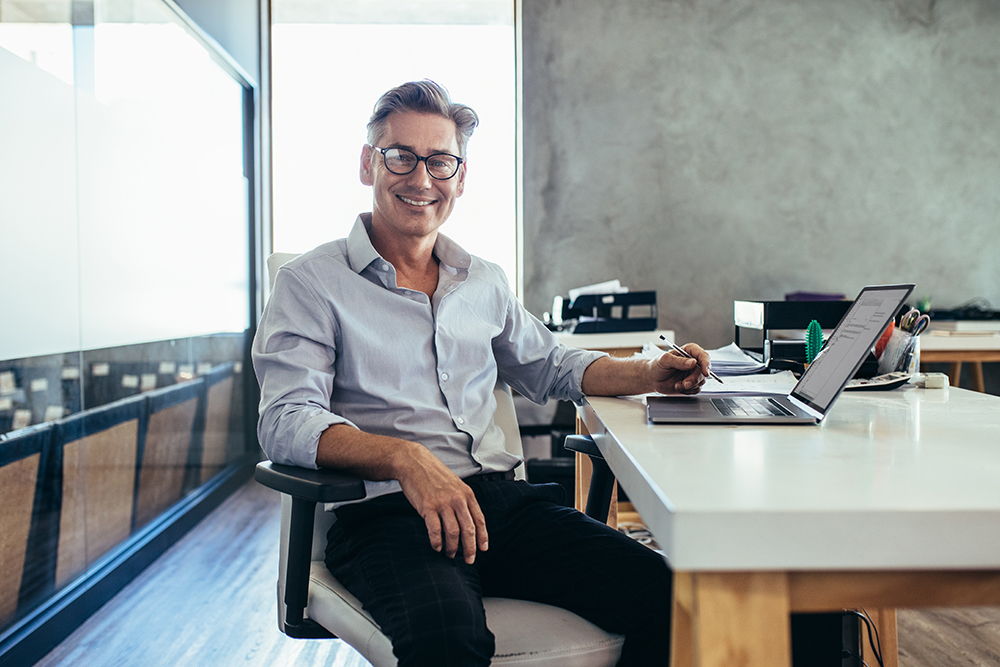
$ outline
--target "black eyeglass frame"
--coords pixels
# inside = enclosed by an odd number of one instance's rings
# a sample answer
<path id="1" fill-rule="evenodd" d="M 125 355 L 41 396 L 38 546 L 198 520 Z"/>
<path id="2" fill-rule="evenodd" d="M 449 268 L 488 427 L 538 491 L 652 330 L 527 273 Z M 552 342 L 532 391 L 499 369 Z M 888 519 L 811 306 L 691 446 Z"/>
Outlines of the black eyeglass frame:
<path id="1" fill-rule="evenodd" d="M 423 162 L 426 170 L 429 176 L 434 179 L 444 181 L 449 180 L 457 174 L 461 166 L 465 162 L 464 158 L 445 152 L 439 152 L 423 157 L 408 149 L 396 146 L 392 147 L 378 147 L 370 144 L 371 148 L 378 151 L 382 154 L 384 167 L 391 173 L 398 175 L 408 175 L 414 171 L 419 163 Z M 409 153 L 415 157 L 416 161 L 411 169 L 405 172 L 399 172 L 395 171 L 388 166 L 386 155 L 388 150 L 394 150 L 403 151 Z M 434 175 L 431 171 L 428 165 L 428 160 L 437 156 L 446 156 L 455 159 L 457 162 L 455 170 L 450 176 L 442 178 Z"/>

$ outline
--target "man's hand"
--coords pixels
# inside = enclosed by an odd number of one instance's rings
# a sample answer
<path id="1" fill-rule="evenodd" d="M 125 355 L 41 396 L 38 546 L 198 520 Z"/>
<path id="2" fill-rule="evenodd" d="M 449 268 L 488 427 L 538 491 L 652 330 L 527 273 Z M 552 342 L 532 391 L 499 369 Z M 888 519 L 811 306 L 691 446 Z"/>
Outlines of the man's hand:
<path id="1" fill-rule="evenodd" d="M 477 550 L 484 551 L 488 550 L 488 536 L 485 519 L 477 500 L 471 488 L 425 448 L 418 445 L 413 448 L 414 455 L 398 478 L 404 495 L 424 520 L 432 548 L 452 558 L 457 555 L 460 544 L 465 562 L 470 565 L 474 562 Z"/>
<path id="2" fill-rule="evenodd" d="M 662 393 L 673 393 L 694 394 L 699 392 L 709 374 L 709 365 L 710 361 L 708 353 L 698 345 L 693 343 L 688 343 L 682 347 L 695 358 L 686 358 L 672 350 L 663 354 L 656 359 L 650 361 L 650 374 L 655 391 Z"/>

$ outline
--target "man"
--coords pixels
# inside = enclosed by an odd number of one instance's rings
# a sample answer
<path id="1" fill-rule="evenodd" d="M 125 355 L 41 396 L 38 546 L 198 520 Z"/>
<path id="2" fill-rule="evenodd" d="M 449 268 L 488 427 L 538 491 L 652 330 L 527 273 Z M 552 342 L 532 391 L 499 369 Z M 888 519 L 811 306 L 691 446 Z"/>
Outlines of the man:
<path id="1" fill-rule="evenodd" d="M 625 638 L 621 664 L 667 664 L 671 573 L 657 553 L 559 503 L 559 488 L 514 481 L 510 472 L 520 461 L 504 450 L 502 433 L 493 422 L 495 406 L 492 390 L 498 378 L 537 403 L 554 397 L 579 401 L 584 394 L 615 395 L 652 391 L 697 393 L 708 372 L 708 356 L 698 345 L 687 345 L 694 360 L 670 353 L 653 360 L 623 360 L 558 345 L 552 335 L 515 300 L 499 267 L 471 256 L 438 231 L 463 193 L 467 173 L 466 144 L 479 120 L 469 107 L 452 103 L 442 87 L 424 80 L 387 91 L 377 102 L 360 162 L 360 179 L 373 188 L 373 212 L 359 216 L 349 237 L 320 246 L 281 268 L 253 345 L 254 364 L 262 390 L 259 439 L 272 461 L 312 468 L 330 466 L 366 479 L 367 499 L 337 507 L 326 562 L 332 573 L 359 598 L 391 640 L 400 665 L 486 665 L 494 653 L 494 638 L 486 626 L 481 597 L 498 596 L 533 600 L 564 607 Z"/>

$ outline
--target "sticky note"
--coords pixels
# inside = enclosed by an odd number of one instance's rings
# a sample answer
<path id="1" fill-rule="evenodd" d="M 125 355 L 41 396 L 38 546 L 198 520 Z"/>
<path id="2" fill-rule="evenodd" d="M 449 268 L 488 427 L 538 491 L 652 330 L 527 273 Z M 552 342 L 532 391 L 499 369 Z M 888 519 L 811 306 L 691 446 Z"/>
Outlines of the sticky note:
<path id="1" fill-rule="evenodd" d="M 31 392 L 44 392 L 48 390 L 48 382 L 47 378 L 36 378 L 31 380 L 30 384 L 30 388 Z"/>
<path id="2" fill-rule="evenodd" d="M 122 387 L 129 388 L 139 388 L 139 376 L 131 374 L 123 374 L 121 382 Z"/>
<path id="3" fill-rule="evenodd" d="M 157 379 L 157 375 L 154 373 L 147 373 L 141 375 L 140 387 L 142 391 L 148 391 L 156 388 Z"/>
<path id="4" fill-rule="evenodd" d="M 0 394 L 5 394 L 14 393 L 16 389 L 14 374 L 12 371 L 0 372 Z"/>
<path id="5" fill-rule="evenodd" d="M 31 411 L 26 409 L 20 409 L 14 411 L 12 422 L 12 428 L 15 429 L 23 428 L 31 424 Z"/>
<path id="6" fill-rule="evenodd" d="M 91 364 L 91 374 L 96 377 L 100 377 L 109 375 L 110 371 L 110 365 L 105 362 Z"/>

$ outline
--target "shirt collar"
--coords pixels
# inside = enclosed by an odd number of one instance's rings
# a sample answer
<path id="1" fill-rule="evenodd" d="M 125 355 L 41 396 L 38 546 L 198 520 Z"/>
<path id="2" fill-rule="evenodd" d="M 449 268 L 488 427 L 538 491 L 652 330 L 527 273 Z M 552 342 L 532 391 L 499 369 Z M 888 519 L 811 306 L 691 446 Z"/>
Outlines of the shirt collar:
<path id="1" fill-rule="evenodd" d="M 368 230 L 371 223 L 371 213 L 363 213 L 358 216 L 352 229 L 347 239 L 347 255 L 349 264 L 352 270 L 359 274 L 373 262 L 380 257 L 371 242 Z"/>
<path id="2" fill-rule="evenodd" d="M 371 213 L 362 213 L 358 217 L 347 239 L 347 255 L 349 264 L 353 271 L 359 274 L 374 261 L 382 258 L 372 244 L 369 233 L 371 222 Z M 435 245 L 434 254 L 442 264 L 455 272 L 468 270 L 471 264 L 471 255 L 455 242 L 446 236 L 439 233 Z"/>

